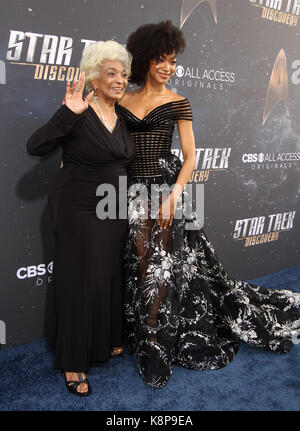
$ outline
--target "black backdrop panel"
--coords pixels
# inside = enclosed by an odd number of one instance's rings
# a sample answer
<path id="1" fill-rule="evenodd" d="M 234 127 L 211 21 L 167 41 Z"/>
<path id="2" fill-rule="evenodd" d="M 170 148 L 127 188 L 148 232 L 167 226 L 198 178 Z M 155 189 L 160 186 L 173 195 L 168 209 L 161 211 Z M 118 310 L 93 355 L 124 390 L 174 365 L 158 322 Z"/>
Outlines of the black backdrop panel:
<path id="1" fill-rule="evenodd" d="M 78 73 L 78 65 L 84 46 L 91 41 L 113 39 L 125 44 L 129 34 L 141 24 L 170 19 L 183 30 L 187 41 L 187 49 L 179 58 L 176 73 L 169 82 L 169 87 L 190 100 L 193 110 L 198 162 L 190 182 L 205 185 L 205 229 L 228 273 L 235 278 L 248 279 L 299 264 L 299 183 L 300 151 L 299 127 L 300 101 L 299 8 L 296 1 L 203 0 L 143 0 L 82 0 L 42 2 L 38 0 L 12 0 L 1 10 L 0 43 L 0 85 L 2 109 L 1 122 L 1 217 L 2 235 L 0 320 L 6 324 L 6 346 L 17 345 L 43 336 L 44 305 L 47 287 L 52 275 L 53 240 L 47 207 L 47 188 L 60 164 L 60 151 L 42 160 L 26 155 L 26 141 L 33 131 L 48 120 L 61 103 L 66 82 Z M 179 138 L 175 133 L 173 150 L 180 154 Z"/>

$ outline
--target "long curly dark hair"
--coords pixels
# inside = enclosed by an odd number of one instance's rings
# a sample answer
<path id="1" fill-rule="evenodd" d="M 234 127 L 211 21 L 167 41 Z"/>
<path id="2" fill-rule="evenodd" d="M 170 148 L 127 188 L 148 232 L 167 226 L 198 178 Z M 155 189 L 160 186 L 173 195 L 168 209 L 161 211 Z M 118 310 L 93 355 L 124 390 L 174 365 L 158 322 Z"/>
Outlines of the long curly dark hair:
<path id="1" fill-rule="evenodd" d="M 178 27 L 175 27 L 169 20 L 154 24 L 146 24 L 141 26 L 129 36 L 126 47 L 133 57 L 130 82 L 140 85 L 144 83 L 145 81 L 149 66 L 149 62 L 154 59 L 158 60 L 163 54 L 182 53 L 186 45 L 183 33 Z"/>

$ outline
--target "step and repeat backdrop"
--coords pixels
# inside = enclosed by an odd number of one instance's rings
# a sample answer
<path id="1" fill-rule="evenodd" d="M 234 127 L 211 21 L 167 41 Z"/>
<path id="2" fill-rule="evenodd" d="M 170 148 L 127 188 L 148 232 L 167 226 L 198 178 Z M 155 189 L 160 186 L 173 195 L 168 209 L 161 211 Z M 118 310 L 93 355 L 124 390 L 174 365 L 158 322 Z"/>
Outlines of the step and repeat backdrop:
<path id="1" fill-rule="evenodd" d="M 234 278 L 249 279 L 299 264 L 300 118 L 300 0 L 71 0 L 10 0 L 1 11 L 0 41 L 1 141 L 1 231 L 0 342 L 5 347 L 32 341 L 43 336 L 44 307 L 48 284 L 52 282 L 53 238 L 47 206 L 47 187 L 59 168 L 61 155 L 59 151 L 43 159 L 31 157 L 26 153 L 26 141 L 34 131 L 48 120 L 61 104 L 66 83 L 79 75 L 79 63 L 83 48 L 92 42 L 112 39 L 125 44 L 129 34 L 142 24 L 169 19 L 183 30 L 187 43 L 186 51 L 179 57 L 175 74 L 168 83 L 169 88 L 189 99 L 193 110 L 197 163 L 189 182 L 204 185 L 205 203 L 205 229 L 226 271 Z M 181 157 L 180 144 L 176 131 L 172 150 Z"/>

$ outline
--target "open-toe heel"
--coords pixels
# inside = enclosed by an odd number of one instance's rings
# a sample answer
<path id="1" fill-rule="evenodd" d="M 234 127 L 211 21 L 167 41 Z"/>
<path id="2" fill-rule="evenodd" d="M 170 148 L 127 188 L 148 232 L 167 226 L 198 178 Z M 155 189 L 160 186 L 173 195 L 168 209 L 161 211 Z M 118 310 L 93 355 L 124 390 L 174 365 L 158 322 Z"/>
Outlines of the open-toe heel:
<path id="1" fill-rule="evenodd" d="M 64 376 L 65 380 L 66 386 L 69 392 L 76 395 L 84 397 L 90 395 L 91 391 L 91 387 L 87 378 L 83 379 L 81 373 L 77 373 L 79 380 L 79 381 L 70 380 L 68 381 L 66 377 L 66 375 L 64 371 L 61 371 L 61 374 Z M 83 383 L 86 384 L 88 386 L 88 390 L 85 392 L 80 393 L 82 392 L 77 391 L 78 386 Z"/>
<path id="2" fill-rule="evenodd" d="M 111 351 L 110 356 L 112 359 L 121 357 L 123 353 L 123 349 L 121 348 L 115 348 L 115 350 L 120 350 L 120 352 L 116 353 L 115 354 L 114 349 Z"/>

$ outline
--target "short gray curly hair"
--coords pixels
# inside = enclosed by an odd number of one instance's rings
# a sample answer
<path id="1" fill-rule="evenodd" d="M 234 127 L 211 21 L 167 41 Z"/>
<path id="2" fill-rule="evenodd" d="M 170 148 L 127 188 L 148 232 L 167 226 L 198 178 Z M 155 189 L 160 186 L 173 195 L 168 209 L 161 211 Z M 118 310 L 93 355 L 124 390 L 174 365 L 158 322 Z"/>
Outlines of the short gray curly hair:
<path id="1" fill-rule="evenodd" d="M 81 60 L 80 65 L 81 70 L 85 72 L 86 86 L 87 91 L 92 91 L 93 89 L 91 83 L 97 76 L 98 70 L 105 60 L 118 60 L 122 62 L 129 79 L 131 68 L 132 56 L 122 45 L 115 41 L 109 40 L 105 42 L 96 42 L 91 44 L 84 49 Z"/>

